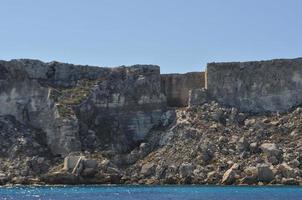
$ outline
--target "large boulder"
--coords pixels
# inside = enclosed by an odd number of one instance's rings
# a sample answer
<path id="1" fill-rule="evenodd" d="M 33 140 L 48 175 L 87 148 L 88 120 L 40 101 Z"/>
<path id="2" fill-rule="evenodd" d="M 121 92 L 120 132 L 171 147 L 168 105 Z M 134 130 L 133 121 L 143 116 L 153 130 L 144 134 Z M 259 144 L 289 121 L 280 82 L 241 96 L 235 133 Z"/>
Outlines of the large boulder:
<path id="1" fill-rule="evenodd" d="M 285 163 L 283 163 L 279 165 L 278 169 L 281 173 L 283 177 L 288 178 L 295 178 L 295 170 Z"/>
<path id="2" fill-rule="evenodd" d="M 64 164 L 63 171 L 65 171 L 70 172 L 77 175 L 88 176 L 92 176 L 97 173 L 98 163 L 97 161 L 93 159 L 89 159 L 84 156 L 66 156 L 64 160 Z"/>
<path id="3" fill-rule="evenodd" d="M 263 143 L 260 147 L 260 148 L 262 151 L 266 156 L 268 161 L 273 164 L 277 164 L 279 163 L 281 158 L 282 152 L 277 146 L 276 144 L 272 143 Z"/>
<path id="4" fill-rule="evenodd" d="M 269 165 L 265 164 L 260 164 L 258 165 L 257 166 L 257 173 L 258 181 L 264 182 L 267 183 L 271 182 L 274 178 L 274 174 L 272 169 L 271 169 Z"/>
<path id="5" fill-rule="evenodd" d="M 153 175 L 155 172 L 156 166 L 155 164 L 151 162 L 152 163 L 147 163 L 142 166 L 140 173 L 145 177 L 147 177 Z"/>

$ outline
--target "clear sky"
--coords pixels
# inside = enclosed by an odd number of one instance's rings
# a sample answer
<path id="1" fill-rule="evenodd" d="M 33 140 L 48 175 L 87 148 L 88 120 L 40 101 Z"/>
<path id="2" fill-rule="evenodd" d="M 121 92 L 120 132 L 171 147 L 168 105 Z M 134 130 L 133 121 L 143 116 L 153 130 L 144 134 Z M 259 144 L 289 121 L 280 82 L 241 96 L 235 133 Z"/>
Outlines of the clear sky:
<path id="1" fill-rule="evenodd" d="M 197 71 L 203 70 L 208 62 L 229 61 L 239 61 L 302 57 L 302 0 L 296 0 L 0 0 L 0 59 L 25 58 L 32 58 L 47 61 L 55 60 L 77 64 L 85 64 L 103 66 L 111 66 L 141 64 L 156 64 L 161 66 L 162 73 Z"/>

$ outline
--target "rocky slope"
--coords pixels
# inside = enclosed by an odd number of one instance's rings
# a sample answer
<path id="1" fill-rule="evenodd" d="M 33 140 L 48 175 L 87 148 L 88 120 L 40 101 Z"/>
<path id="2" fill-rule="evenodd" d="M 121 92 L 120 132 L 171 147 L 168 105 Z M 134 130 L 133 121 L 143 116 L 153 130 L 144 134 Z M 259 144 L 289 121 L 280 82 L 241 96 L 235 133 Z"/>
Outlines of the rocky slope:
<path id="1" fill-rule="evenodd" d="M 214 101 L 208 90 L 196 88 L 186 95 L 189 99 L 189 107 L 179 108 L 169 108 L 167 102 L 168 95 L 163 94 L 159 67 L 152 65 L 136 65 L 129 67 L 105 68 L 74 65 L 55 62 L 45 63 L 35 60 L 0 61 L 0 185 L 9 184 L 101 184 L 105 183 L 136 184 L 294 184 L 302 184 L 302 107 L 297 107 L 282 114 L 275 112 L 257 114 L 250 112 L 243 113 L 235 108 L 226 107 Z"/>
<path id="2" fill-rule="evenodd" d="M 30 180 L 27 175 L 28 171 L 24 174 L 11 174 L 6 178 L 8 182 L 15 182 L 22 181 L 21 183 L 34 183 L 65 184 L 94 183 L 161 184 L 255 184 L 259 185 L 266 184 L 302 184 L 302 136 L 301 132 L 302 126 L 302 108 L 298 107 L 287 113 L 281 114 L 260 115 L 256 116 L 238 112 L 236 108 L 225 108 L 214 102 L 200 106 L 171 110 L 163 114 L 159 125 L 150 132 L 146 139 L 129 153 L 119 154 L 110 150 L 102 151 L 78 152 L 69 155 L 82 155 L 99 163 L 92 169 L 83 167 L 76 173 L 69 172 L 63 169 L 63 159 L 58 159 L 47 163 L 48 171 L 42 171 L 32 175 Z M 31 169 L 23 165 L 17 170 L 24 171 Z M 10 160 L 15 166 L 18 160 Z M 2 169 L 2 173 L 6 173 L 6 169 Z M 38 150 L 35 154 L 40 154 Z"/>
<path id="3" fill-rule="evenodd" d="M 131 182 L 148 183 L 184 183 L 207 184 L 295 184 L 301 183 L 302 167 L 301 163 L 302 141 L 301 129 L 302 115 L 302 108 L 298 108 L 288 113 L 280 115 L 276 114 L 257 116 L 249 116 L 248 114 L 240 113 L 234 108 L 225 108 L 221 107 L 215 102 L 197 107 L 182 109 L 176 111 L 177 115 L 176 122 L 167 130 L 163 132 L 159 142 L 160 146 L 145 157 L 127 169 L 126 176 Z"/>

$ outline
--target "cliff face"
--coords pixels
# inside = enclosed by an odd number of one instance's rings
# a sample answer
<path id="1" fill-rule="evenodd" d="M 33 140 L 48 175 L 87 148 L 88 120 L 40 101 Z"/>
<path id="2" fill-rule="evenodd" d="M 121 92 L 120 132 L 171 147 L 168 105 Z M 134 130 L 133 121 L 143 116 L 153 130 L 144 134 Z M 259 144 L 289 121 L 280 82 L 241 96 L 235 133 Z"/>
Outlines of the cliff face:
<path id="1" fill-rule="evenodd" d="M 166 108 L 165 98 L 160 90 L 160 80 L 159 67 L 155 66 L 141 66 L 137 65 L 129 68 L 123 67 L 113 69 L 109 75 L 98 80 L 98 82 L 92 89 L 91 95 L 81 104 L 76 107 L 76 115 L 80 122 L 80 135 L 83 142 L 83 148 L 91 149 L 112 149 L 118 152 L 127 152 L 135 147 L 141 142 L 152 127 L 157 124 L 163 112 Z"/>
<path id="2" fill-rule="evenodd" d="M 127 151 L 138 141 L 143 139 L 144 135 L 157 123 L 165 106 L 165 97 L 160 93 L 159 66 L 135 66 L 127 68 L 123 67 L 110 69 L 106 68 L 82 66 L 54 62 L 46 63 L 35 60 L 13 60 L 8 62 L 0 61 L 0 69 L 1 73 L 0 80 L 0 115 L 11 115 L 21 122 L 43 130 L 46 134 L 47 142 L 53 153 L 63 155 L 70 152 L 88 149 L 92 146 L 93 148 L 108 149 L 119 151 Z"/>
<path id="3" fill-rule="evenodd" d="M 302 103 L 302 58 L 298 59 L 287 59 L 264 61 L 255 62 L 229 63 L 209 63 L 207 69 L 207 88 L 212 97 L 222 104 L 239 108 L 241 111 L 257 113 L 270 112 L 274 112 L 278 111 L 283 112 Z"/>
<path id="4" fill-rule="evenodd" d="M 17 183 L 26 184 L 31 183 L 68 184 L 91 183 L 139 183 L 143 184 L 174 183 L 217 184 L 302 184 L 302 135 L 301 116 L 302 110 L 299 106 L 302 102 L 302 59 L 236 63 L 209 63 L 206 75 L 202 72 L 182 74 L 160 75 L 160 67 L 152 65 L 136 65 L 128 67 L 107 68 L 83 66 L 55 62 L 45 63 L 35 60 L 22 60 L 0 61 L 0 185 L 7 183 Z"/>

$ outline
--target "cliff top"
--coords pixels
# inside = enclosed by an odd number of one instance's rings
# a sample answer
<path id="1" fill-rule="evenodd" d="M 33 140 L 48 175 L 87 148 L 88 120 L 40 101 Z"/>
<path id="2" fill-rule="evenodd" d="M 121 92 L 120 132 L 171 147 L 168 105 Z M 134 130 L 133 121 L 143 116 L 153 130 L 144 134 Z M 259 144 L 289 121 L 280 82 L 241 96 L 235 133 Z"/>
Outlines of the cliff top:
<path id="1" fill-rule="evenodd" d="M 236 62 L 213 62 L 207 63 L 207 66 L 214 66 L 212 65 L 218 66 L 222 66 L 224 67 L 233 65 L 248 66 L 254 66 L 256 64 L 269 64 L 274 63 L 279 64 L 277 63 L 291 62 L 293 63 L 298 62 L 302 62 L 302 57 L 297 57 L 299 58 L 287 59 L 276 59 L 266 60 L 254 61 Z"/>

